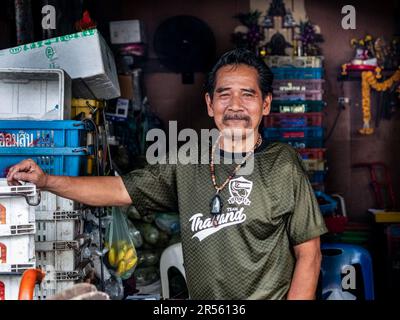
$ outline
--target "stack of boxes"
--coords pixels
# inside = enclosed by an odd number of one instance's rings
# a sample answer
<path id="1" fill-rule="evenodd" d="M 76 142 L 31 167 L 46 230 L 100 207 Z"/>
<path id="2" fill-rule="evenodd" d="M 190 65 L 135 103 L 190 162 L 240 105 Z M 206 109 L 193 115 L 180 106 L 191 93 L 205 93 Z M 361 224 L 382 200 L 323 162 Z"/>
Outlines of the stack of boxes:
<path id="1" fill-rule="evenodd" d="M 269 141 L 277 141 L 289 144 L 297 149 L 302 158 L 312 185 L 317 194 L 324 191 L 324 184 L 326 172 L 324 141 L 324 131 L 322 127 L 323 115 L 322 111 L 325 105 L 323 98 L 323 79 L 322 56 L 307 56 L 303 57 L 285 56 L 267 56 L 265 61 L 274 74 L 273 97 L 270 115 L 265 118 L 264 123 L 263 136 Z"/>
<path id="2" fill-rule="evenodd" d="M 0 300 L 14 300 L 18 298 L 19 285 L 21 278 L 22 272 L 29 268 L 35 268 L 35 243 L 34 239 L 35 229 L 35 216 L 33 208 L 28 203 L 37 201 L 37 194 L 35 185 L 15 186 L 8 186 L 6 180 L 0 180 Z"/>
<path id="3" fill-rule="evenodd" d="M 71 111 L 71 82 L 69 77 L 64 71 L 55 69 L 0 69 L 0 180 L 7 187 L 5 179 L 10 167 L 27 158 L 33 159 L 47 174 L 77 176 L 82 172 L 82 167 L 90 150 L 85 142 L 87 123 L 61 119 L 69 119 Z M 7 210 L 6 219 L 0 220 L 0 231 L 11 223 L 18 229 L 22 226 L 26 228 L 28 222 L 35 227 L 29 230 L 29 250 L 31 255 L 24 254 L 24 261 L 12 261 L 26 265 L 25 269 L 37 266 L 44 270 L 46 275 L 41 287 L 35 294 L 35 299 L 43 299 L 71 285 L 80 277 L 76 270 L 79 245 L 75 238 L 82 230 L 83 221 L 73 202 L 47 192 L 41 192 L 40 205 L 29 208 L 30 218 L 20 219 L 14 205 L 2 209 Z M 2 252 L 6 252 L 12 258 L 18 257 L 20 251 L 28 245 L 28 235 L 25 242 L 2 242 Z M 18 278 L 8 274 L 9 279 L 8 284 L 12 283 L 13 288 L 5 290 L 5 299 L 15 299 L 19 284 Z M 0 272 L 6 271 L 15 272 L 24 270 L 20 268 L 6 268 L 5 259 L 0 259 Z"/>

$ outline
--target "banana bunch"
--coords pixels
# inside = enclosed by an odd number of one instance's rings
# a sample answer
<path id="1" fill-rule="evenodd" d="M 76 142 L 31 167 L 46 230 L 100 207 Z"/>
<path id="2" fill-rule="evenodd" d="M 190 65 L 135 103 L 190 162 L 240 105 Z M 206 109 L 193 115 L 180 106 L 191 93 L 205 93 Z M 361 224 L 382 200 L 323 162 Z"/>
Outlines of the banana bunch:
<path id="1" fill-rule="evenodd" d="M 127 272 L 134 268 L 136 265 L 138 260 L 136 252 L 134 246 L 129 244 L 125 241 L 118 241 L 117 243 L 110 247 L 108 243 L 105 244 L 109 250 L 108 255 L 108 260 L 109 264 L 117 270 L 116 274 L 119 276 L 123 276 Z"/>

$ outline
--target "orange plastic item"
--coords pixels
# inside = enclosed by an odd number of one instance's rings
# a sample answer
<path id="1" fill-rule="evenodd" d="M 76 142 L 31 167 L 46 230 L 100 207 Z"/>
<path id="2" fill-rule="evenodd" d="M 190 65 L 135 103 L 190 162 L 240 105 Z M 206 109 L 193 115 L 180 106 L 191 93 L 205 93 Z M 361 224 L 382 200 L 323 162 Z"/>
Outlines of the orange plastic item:
<path id="1" fill-rule="evenodd" d="M 0 263 L 6 263 L 7 261 L 6 262 L 7 258 L 6 260 L 7 254 L 7 250 L 6 246 L 2 243 L 0 241 Z"/>
<path id="2" fill-rule="evenodd" d="M 6 208 L 2 205 L 0 203 L 0 224 L 6 224 Z"/>
<path id="3" fill-rule="evenodd" d="M 28 269 L 23 273 L 20 284 L 18 300 L 33 300 L 34 289 L 36 284 L 41 282 L 45 276 L 45 273 L 40 269 Z"/>

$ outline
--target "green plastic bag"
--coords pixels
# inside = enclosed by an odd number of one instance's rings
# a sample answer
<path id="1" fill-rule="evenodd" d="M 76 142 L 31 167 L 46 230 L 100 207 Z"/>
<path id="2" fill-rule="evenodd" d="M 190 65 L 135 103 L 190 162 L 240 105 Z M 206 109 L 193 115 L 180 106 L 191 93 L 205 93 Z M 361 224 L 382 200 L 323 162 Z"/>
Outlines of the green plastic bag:
<path id="1" fill-rule="evenodd" d="M 113 207 L 112 210 L 112 220 L 109 226 L 106 238 L 109 240 L 104 244 L 109 250 L 107 255 L 108 259 L 108 264 L 116 271 L 116 275 L 124 279 L 128 279 L 133 273 L 136 267 L 138 261 L 137 254 L 132 236 L 129 231 L 126 218 L 119 208 Z"/>

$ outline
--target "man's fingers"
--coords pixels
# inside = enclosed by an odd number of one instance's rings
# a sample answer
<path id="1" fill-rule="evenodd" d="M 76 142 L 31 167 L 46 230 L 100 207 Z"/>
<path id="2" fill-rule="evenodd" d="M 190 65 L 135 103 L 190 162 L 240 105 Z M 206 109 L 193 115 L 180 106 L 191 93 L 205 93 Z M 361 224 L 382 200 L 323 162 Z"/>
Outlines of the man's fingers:
<path id="1" fill-rule="evenodd" d="M 34 173 L 18 172 L 13 175 L 13 180 L 16 181 L 21 181 L 33 183 L 37 181 L 37 174 Z"/>
<path id="2" fill-rule="evenodd" d="M 110 300 L 109 296 L 106 293 L 97 291 L 95 292 L 91 292 L 80 295 L 72 298 L 71 300 Z"/>
<path id="3" fill-rule="evenodd" d="M 14 179 L 14 175 L 18 172 L 26 172 L 32 169 L 36 164 L 33 160 L 29 159 L 25 159 L 27 160 L 24 160 L 10 168 L 10 169 L 7 175 L 7 180 L 10 181 Z"/>
<path id="4" fill-rule="evenodd" d="M 95 286 L 91 284 L 85 283 L 78 283 L 80 284 L 76 284 L 69 288 L 61 292 L 60 293 L 48 298 L 48 300 L 69 300 L 81 295 L 93 292 L 97 292 L 97 290 Z"/>

